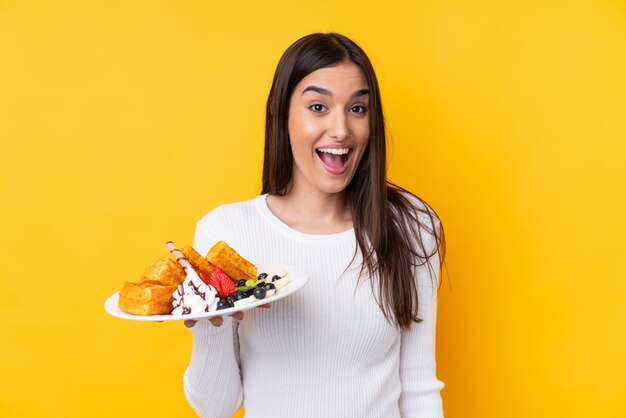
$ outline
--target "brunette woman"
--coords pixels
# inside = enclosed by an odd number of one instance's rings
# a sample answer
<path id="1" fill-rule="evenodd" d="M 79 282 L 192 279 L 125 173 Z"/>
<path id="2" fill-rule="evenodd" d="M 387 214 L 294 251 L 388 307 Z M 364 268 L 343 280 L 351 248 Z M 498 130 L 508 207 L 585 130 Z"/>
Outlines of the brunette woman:
<path id="1" fill-rule="evenodd" d="M 248 417 L 338 418 L 389 417 L 443 417 L 440 391 L 443 386 L 435 374 L 435 326 L 438 279 L 445 249 L 442 227 L 433 210 L 419 198 L 386 180 L 386 139 L 378 82 L 368 57 L 353 41 L 337 33 L 307 35 L 290 46 L 279 60 L 267 104 L 262 195 L 248 201 L 220 206 L 205 216 L 197 225 L 194 247 L 203 255 L 218 240 L 224 240 L 252 262 L 279 262 L 293 265 L 309 273 L 309 283 L 297 292 L 274 303 L 271 309 L 255 309 L 234 317 L 187 324 L 193 332 L 193 355 L 183 380 L 187 399 L 200 416 L 229 417 L 243 405 Z"/>

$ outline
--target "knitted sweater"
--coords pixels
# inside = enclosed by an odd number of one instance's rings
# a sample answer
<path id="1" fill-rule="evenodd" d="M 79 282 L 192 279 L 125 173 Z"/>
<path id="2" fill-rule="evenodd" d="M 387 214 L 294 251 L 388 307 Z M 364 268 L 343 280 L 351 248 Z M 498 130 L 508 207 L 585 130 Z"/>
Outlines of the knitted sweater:
<path id="1" fill-rule="evenodd" d="M 269 309 L 251 309 L 240 322 L 227 317 L 221 327 L 215 327 L 207 321 L 199 321 L 191 330 L 193 337 L 192 359 L 184 375 L 184 389 L 189 404 L 201 417 L 229 417 L 244 404 L 246 418 L 282 417 L 296 418 L 374 418 L 411 417 L 430 418 L 443 416 L 440 392 L 444 384 L 435 377 L 436 280 L 432 280 L 426 267 L 416 267 L 416 278 L 418 284 L 419 316 L 423 321 L 412 325 L 408 331 L 401 331 L 386 320 L 377 304 L 368 278 L 357 280 L 361 254 L 348 266 L 355 253 L 356 243 L 354 230 L 328 235 L 307 234 L 292 229 L 277 218 L 268 208 L 265 194 L 248 201 L 220 206 L 205 216 L 197 225 L 194 247 L 202 255 L 217 241 L 223 240 L 252 262 L 291 264 L 308 273 L 310 279 L 306 286 L 289 296 L 273 303 Z M 434 271 L 438 271 L 439 261 L 434 256 L 431 260 Z"/>

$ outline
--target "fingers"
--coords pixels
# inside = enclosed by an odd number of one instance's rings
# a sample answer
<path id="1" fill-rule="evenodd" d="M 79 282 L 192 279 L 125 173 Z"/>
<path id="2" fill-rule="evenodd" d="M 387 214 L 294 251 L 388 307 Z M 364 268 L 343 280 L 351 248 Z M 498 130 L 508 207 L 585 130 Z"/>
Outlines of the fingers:
<path id="1" fill-rule="evenodd" d="M 223 323 L 223 318 L 221 317 L 216 317 L 214 318 L 210 318 L 209 321 L 214 326 L 218 327 L 222 325 Z M 186 320 L 185 319 L 184 324 L 187 328 L 191 328 L 195 326 L 197 322 L 198 321 L 192 320 Z"/>
<path id="2" fill-rule="evenodd" d="M 242 320 L 244 316 L 244 313 L 242 312 L 237 312 L 231 315 L 230 316 L 237 320 Z"/>
<path id="3" fill-rule="evenodd" d="M 209 322 L 214 326 L 218 327 L 223 324 L 223 317 L 215 317 L 213 318 L 209 318 Z M 243 312 L 237 312 L 229 316 L 237 320 L 241 320 L 245 317 Z M 197 321 L 193 320 L 185 320 L 184 325 L 188 328 L 194 327 Z M 268 304 L 257 306 L 260 308 L 268 308 L 272 305 Z"/>
<path id="4" fill-rule="evenodd" d="M 222 325 L 224 320 L 223 321 L 223 317 L 213 317 L 215 318 L 210 318 L 208 319 L 211 324 L 216 327 L 218 327 Z M 195 326 L 197 322 L 198 321 L 192 320 L 186 320 L 185 319 L 184 324 L 187 328 L 191 328 Z M 239 312 L 230 316 L 238 320 L 244 319 L 243 318 L 243 312 Z"/>
<path id="5" fill-rule="evenodd" d="M 217 317 L 213 318 L 211 318 L 208 320 L 212 323 L 211 324 L 217 327 L 221 326 L 223 323 L 223 318 L 221 317 Z"/>

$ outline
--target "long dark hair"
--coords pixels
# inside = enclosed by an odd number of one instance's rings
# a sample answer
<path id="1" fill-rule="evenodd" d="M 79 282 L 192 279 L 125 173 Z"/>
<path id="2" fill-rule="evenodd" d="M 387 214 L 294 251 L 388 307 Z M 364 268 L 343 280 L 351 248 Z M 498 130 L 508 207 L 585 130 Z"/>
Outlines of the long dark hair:
<path id="1" fill-rule="evenodd" d="M 291 96 L 297 84 L 307 75 L 322 68 L 335 66 L 344 62 L 351 62 L 360 67 L 370 90 L 369 110 L 370 138 L 356 172 L 346 191 L 351 210 L 357 244 L 363 255 L 362 274 L 365 270 L 371 276 L 377 275 L 379 280 L 370 282 L 378 287 L 378 303 L 386 319 L 403 329 L 409 328 L 412 322 L 418 322 L 418 297 L 414 270 L 416 266 L 428 264 L 433 277 L 437 277 L 430 263 L 430 258 L 438 254 L 441 269 L 445 254 L 445 241 L 443 228 L 433 209 L 416 196 L 387 180 L 386 141 L 384 120 L 377 79 L 372 65 L 363 50 L 351 40 L 337 33 L 316 33 L 303 37 L 294 43 L 284 52 L 277 66 L 267 103 L 262 194 L 286 195 L 292 178 L 293 157 L 290 145 L 288 127 L 288 117 Z"/>

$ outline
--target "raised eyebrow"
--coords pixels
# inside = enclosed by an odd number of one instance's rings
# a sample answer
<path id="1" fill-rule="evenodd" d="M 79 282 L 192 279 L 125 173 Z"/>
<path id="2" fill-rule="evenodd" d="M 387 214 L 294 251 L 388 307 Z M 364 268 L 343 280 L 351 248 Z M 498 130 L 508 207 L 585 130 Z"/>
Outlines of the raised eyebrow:
<path id="1" fill-rule="evenodd" d="M 364 88 L 359 90 L 358 90 L 352 94 L 352 98 L 355 98 L 368 95 L 370 94 L 370 92 L 368 88 Z"/>
<path id="2" fill-rule="evenodd" d="M 303 94 L 309 91 L 313 91 L 323 95 L 329 96 L 333 96 L 332 92 L 324 88 L 316 86 L 309 86 L 305 88 L 302 93 Z"/>
<path id="3" fill-rule="evenodd" d="M 333 93 L 329 90 L 322 87 L 316 86 L 308 86 L 303 90 L 302 94 L 303 94 L 309 91 L 313 91 L 326 96 L 333 96 Z M 370 92 L 368 88 L 362 88 L 353 93 L 351 97 L 354 98 L 365 96 L 370 94 Z"/>

